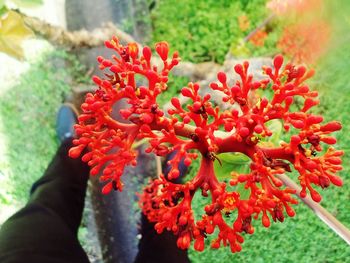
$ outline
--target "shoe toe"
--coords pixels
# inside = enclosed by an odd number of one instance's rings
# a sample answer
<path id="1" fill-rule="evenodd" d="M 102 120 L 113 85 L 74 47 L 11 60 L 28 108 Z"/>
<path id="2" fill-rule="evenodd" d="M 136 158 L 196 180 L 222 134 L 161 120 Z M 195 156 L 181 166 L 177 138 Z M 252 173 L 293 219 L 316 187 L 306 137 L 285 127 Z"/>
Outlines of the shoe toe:
<path id="1" fill-rule="evenodd" d="M 60 108 L 57 114 L 56 129 L 57 135 L 58 137 L 61 142 L 69 138 L 73 138 L 74 136 L 74 126 L 77 122 L 77 116 L 72 106 L 67 105 L 63 104 Z"/>

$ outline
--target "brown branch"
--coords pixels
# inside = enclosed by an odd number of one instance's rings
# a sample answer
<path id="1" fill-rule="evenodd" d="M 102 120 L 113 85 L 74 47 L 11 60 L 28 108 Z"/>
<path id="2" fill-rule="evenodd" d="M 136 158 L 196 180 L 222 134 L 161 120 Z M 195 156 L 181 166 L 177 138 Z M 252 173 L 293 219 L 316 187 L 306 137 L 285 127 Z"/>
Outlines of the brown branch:
<path id="1" fill-rule="evenodd" d="M 135 40 L 132 36 L 119 29 L 117 26 L 110 22 L 105 24 L 103 27 L 97 28 L 92 31 L 88 31 L 84 29 L 76 31 L 69 31 L 61 27 L 52 25 L 37 18 L 31 17 L 21 13 L 22 16 L 27 26 L 31 28 L 36 34 L 47 40 L 54 45 L 61 46 L 73 49 L 84 48 L 90 48 L 103 46 L 105 41 L 112 38 L 114 36 L 118 37 L 122 43 L 136 42 L 141 50 L 142 45 Z M 173 74 L 179 76 L 184 76 L 189 77 L 193 82 L 201 79 L 205 79 L 208 73 L 213 69 L 218 67 L 218 65 L 212 62 L 208 62 L 196 64 L 189 62 L 182 62 L 173 70 Z M 154 58 L 153 63 L 160 67 L 163 63 L 160 59 Z"/>
<path id="2" fill-rule="evenodd" d="M 21 14 L 27 26 L 31 28 L 34 32 L 50 42 L 55 45 L 67 47 L 72 48 L 72 49 L 85 47 L 89 48 L 101 46 L 103 45 L 105 41 L 112 38 L 112 36 L 117 36 L 121 42 L 125 43 L 130 42 L 136 42 L 134 38 L 130 35 L 117 28 L 113 23 L 106 23 L 103 27 L 95 29 L 92 31 L 88 31 L 84 29 L 77 31 L 68 31 L 61 27 L 52 25 L 43 21 L 39 19 Z"/>
<path id="3" fill-rule="evenodd" d="M 269 23 L 275 16 L 275 14 L 272 14 L 268 17 L 259 25 L 244 38 L 244 42 L 248 42 L 255 34 Z"/>

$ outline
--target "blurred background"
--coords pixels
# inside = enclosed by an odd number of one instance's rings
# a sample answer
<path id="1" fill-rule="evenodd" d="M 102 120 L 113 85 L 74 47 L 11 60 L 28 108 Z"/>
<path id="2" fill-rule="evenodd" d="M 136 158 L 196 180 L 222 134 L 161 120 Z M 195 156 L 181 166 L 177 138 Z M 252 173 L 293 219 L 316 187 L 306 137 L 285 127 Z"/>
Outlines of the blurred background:
<path id="1" fill-rule="evenodd" d="M 344 186 L 340 188 L 332 187 L 321 193 L 323 197 L 321 204 L 346 226 L 350 228 L 350 184 L 348 147 L 350 143 L 349 131 L 350 123 L 350 2 L 346 0 L 232 0 L 106 0 L 100 1 L 84 0 L 0 0 L 0 225 L 12 214 L 26 203 L 31 184 L 42 175 L 58 146 L 55 130 L 55 118 L 57 110 L 66 97 L 76 88 L 91 86 L 91 75 L 95 73 L 95 57 L 106 52 L 102 42 L 115 34 L 125 41 L 132 39 L 142 44 L 153 46 L 155 42 L 166 40 L 170 45 L 172 51 L 178 51 L 186 67 L 180 68 L 169 81 L 169 88 L 162 98 L 164 104 L 190 81 L 208 82 L 215 74 L 215 70 L 245 59 L 251 61 L 252 69 L 260 69 L 263 64 L 269 63 L 274 55 L 282 52 L 289 60 L 316 70 L 316 74 L 308 83 L 311 88 L 319 92 L 321 102 L 315 111 L 325 116 L 325 121 L 337 120 L 343 123 L 343 130 L 337 133 L 337 148 L 344 150 L 343 169 L 340 174 L 344 181 Z M 201 253 L 189 249 L 191 262 L 350 262 L 350 247 L 318 218 L 311 210 L 302 203 L 295 207 L 297 214 L 294 218 L 287 218 L 284 223 L 275 223 L 267 230 L 257 221 L 254 235 L 245 237 L 242 253 L 233 254 L 227 249 L 214 250 L 208 249 Z M 87 205 L 79 237 L 92 262 L 103 262 L 104 256 L 97 239 L 91 239 L 89 223 L 93 219 L 91 206 Z"/>

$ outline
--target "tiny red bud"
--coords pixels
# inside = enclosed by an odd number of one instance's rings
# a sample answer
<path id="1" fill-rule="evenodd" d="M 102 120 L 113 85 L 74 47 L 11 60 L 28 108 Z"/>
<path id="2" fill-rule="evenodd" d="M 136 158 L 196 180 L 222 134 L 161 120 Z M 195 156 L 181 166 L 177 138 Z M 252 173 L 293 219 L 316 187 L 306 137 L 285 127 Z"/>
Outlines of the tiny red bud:
<path id="1" fill-rule="evenodd" d="M 181 107 L 179 99 L 174 97 L 174 98 L 171 99 L 171 102 L 174 107 L 178 109 Z"/>
<path id="2" fill-rule="evenodd" d="M 94 75 L 92 78 L 93 82 L 99 86 L 101 85 L 102 81 L 98 76 Z"/>
<path id="3" fill-rule="evenodd" d="M 110 182 L 106 184 L 102 189 L 102 194 L 106 194 L 105 195 L 109 193 L 110 193 L 113 188 L 112 182 Z"/>
<path id="4" fill-rule="evenodd" d="M 322 198 L 320 194 L 314 190 L 313 189 L 310 193 L 312 199 L 316 202 L 320 202 Z"/>
<path id="5" fill-rule="evenodd" d="M 132 59 L 136 59 L 138 56 L 139 48 L 138 50 L 138 45 L 134 42 L 130 43 L 128 45 L 128 50 L 129 54 Z"/>
<path id="6" fill-rule="evenodd" d="M 183 122 L 186 124 L 190 123 L 191 119 L 190 117 L 186 115 L 183 119 Z"/>
<path id="7" fill-rule="evenodd" d="M 330 180 L 334 185 L 339 186 L 339 187 L 343 185 L 343 182 L 341 178 L 337 176 L 330 176 L 330 178 L 329 176 Z"/>
<path id="8" fill-rule="evenodd" d="M 210 224 L 208 224 L 205 229 L 206 229 L 206 233 L 208 234 L 212 234 L 214 231 L 214 226 Z"/>
<path id="9" fill-rule="evenodd" d="M 217 83 L 210 83 L 210 87 L 214 90 L 220 89 L 219 88 L 219 87 Z"/>
<path id="10" fill-rule="evenodd" d="M 81 154 L 85 147 L 85 145 L 77 145 L 79 146 L 72 147 L 69 151 L 69 156 L 72 158 L 78 158 Z"/>
<path id="11" fill-rule="evenodd" d="M 274 62 L 274 66 L 276 70 L 279 70 L 281 67 L 283 63 L 283 56 L 279 54 L 275 56 L 274 60 L 273 64 Z"/>
<path id="12" fill-rule="evenodd" d="M 301 139 L 298 135 L 294 135 L 292 136 L 291 137 L 291 142 L 293 145 L 297 145 L 300 144 L 301 140 Z"/>
<path id="13" fill-rule="evenodd" d="M 217 75 L 218 80 L 222 83 L 226 83 L 227 79 L 226 74 L 223 72 L 219 72 Z"/>
<path id="14" fill-rule="evenodd" d="M 231 88 L 231 93 L 233 94 L 237 94 L 241 92 L 241 88 L 239 86 L 235 85 Z"/>
<path id="15" fill-rule="evenodd" d="M 142 50 L 144 58 L 148 61 L 150 61 L 152 54 L 151 48 L 147 46 L 146 45 L 143 49 L 143 52 Z"/>
<path id="16" fill-rule="evenodd" d="M 225 131 L 230 132 L 233 128 L 234 126 L 232 122 L 226 122 L 224 125 L 224 127 Z"/>
<path id="17" fill-rule="evenodd" d="M 97 59 L 98 62 L 101 63 L 103 62 L 104 58 L 102 56 L 98 56 Z"/>
<path id="18" fill-rule="evenodd" d="M 110 70 L 110 71 L 114 73 L 118 73 L 122 72 L 122 70 L 120 66 L 118 65 L 113 65 L 109 68 Z"/>
<path id="19" fill-rule="evenodd" d="M 113 63 L 109 60 L 103 60 L 102 63 L 102 65 L 106 67 L 110 67 L 112 64 Z"/>
<path id="20" fill-rule="evenodd" d="M 198 251 L 203 251 L 204 249 L 204 241 L 201 239 L 196 239 L 195 243 L 194 244 L 194 249 Z"/>
<path id="21" fill-rule="evenodd" d="M 264 226 L 264 227 L 268 228 L 270 226 L 270 222 L 269 218 L 265 212 L 262 217 L 262 223 Z"/>
<path id="22" fill-rule="evenodd" d="M 187 88 L 182 88 L 181 93 L 183 96 L 188 97 L 192 97 L 193 96 L 191 91 Z"/>
<path id="23" fill-rule="evenodd" d="M 234 68 L 235 72 L 239 74 L 240 75 L 244 74 L 243 73 L 243 66 L 240 64 L 238 64 L 234 66 Z"/>
<path id="24" fill-rule="evenodd" d="M 187 223 L 187 217 L 183 215 L 181 217 L 180 215 L 179 221 L 179 225 L 186 225 Z"/>
<path id="25" fill-rule="evenodd" d="M 142 121 L 147 124 L 148 124 L 152 123 L 154 118 L 153 114 L 149 113 L 143 113 L 140 118 L 141 120 Z"/>
<path id="26" fill-rule="evenodd" d="M 202 106 L 202 103 L 198 101 L 196 101 L 195 103 L 194 101 L 193 108 L 195 112 L 196 112 L 200 110 Z"/>
<path id="27" fill-rule="evenodd" d="M 217 249 L 220 248 L 220 244 L 219 241 L 216 241 L 212 243 L 211 246 L 213 249 Z"/>
<path id="28" fill-rule="evenodd" d="M 308 117 L 307 120 L 308 124 L 317 124 L 323 121 L 323 117 L 322 116 L 312 115 Z"/>
<path id="29" fill-rule="evenodd" d="M 321 138 L 320 140 L 325 143 L 328 144 L 332 145 L 336 143 L 337 142 L 336 138 L 332 137 L 321 137 Z"/>
<path id="30" fill-rule="evenodd" d="M 289 122 L 291 122 L 291 123 L 295 128 L 300 129 L 304 128 L 305 124 L 304 121 L 300 120 L 293 120 Z"/>
<path id="31" fill-rule="evenodd" d="M 116 47 L 110 42 L 112 41 L 106 41 L 104 42 L 106 47 L 112 49 Z"/>
<path id="32" fill-rule="evenodd" d="M 297 70 L 297 77 L 300 77 L 304 76 L 305 72 L 306 72 L 306 68 L 304 66 L 300 66 Z"/>
<path id="33" fill-rule="evenodd" d="M 169 47 L 167 42 L 163 41 L 158 43 L 155 45 L 156 52 L 158 53 L 160 57 L 163 61 L 167 60 L 168 56 Z"/>
<path id="34" fill-rule="evenodd" d="M 254 130 L 256 133 L 261 134 L 263 132 L 263 128 L 262 125 L 259 124 L 255 126 Z"/>
<path id="35" fill-rule="evenodd" d="M 188 157 L 184 159 L 184 163 L 186 166 L 190 166 L 192 162 L 190 158 L 189 159 Z"/>
<path id="36" fill-rule="evenodd" d="M 250 132 L 248 128 L 247 127 L 243 127 L 239 129 L 239 134 L 241 137 L 245 137 L 249 135 Z"/>
<path id="37" fill-rule="evenodd" d="M 333 121 L 328 123 L 323 126 L 321 126 L 320 130 L 323 131 L 337 131 L 341 129 L 342 129 L 342 125 L 338 122 L 337 121 Z"/>

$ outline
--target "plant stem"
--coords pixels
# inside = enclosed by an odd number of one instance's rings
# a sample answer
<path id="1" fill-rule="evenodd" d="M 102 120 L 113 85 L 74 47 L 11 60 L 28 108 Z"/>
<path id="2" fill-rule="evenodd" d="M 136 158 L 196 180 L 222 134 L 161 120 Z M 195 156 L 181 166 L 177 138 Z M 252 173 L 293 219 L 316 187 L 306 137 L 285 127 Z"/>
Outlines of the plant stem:
<path id="1" fill-rule="evenodd" d="M 269 23 L 275 16 L 275 14 L 272 14 L 268 17 L 259 25 L 244 38 L 244 42 L 248 42 L 256 33 Z"/>
<path id="2" fill-rule="evenodd" d="M 301 190 L 301 188 L 293 181 L 287 176 L 285 174 L 281 175 L 277 175 L 283 182 L 286 186 L 291 188 L 297 190 L 297 194 L 300 199 L 310 208 L 311 208 L 318 217 L 330 228 L 337 234 L 349 245 L 350 245 L 350 230 L 346 227 L 329 212 L 319 204 L 315 202 L 308 196 L 304 198 L 301 198 L 299 194 Z"/>

